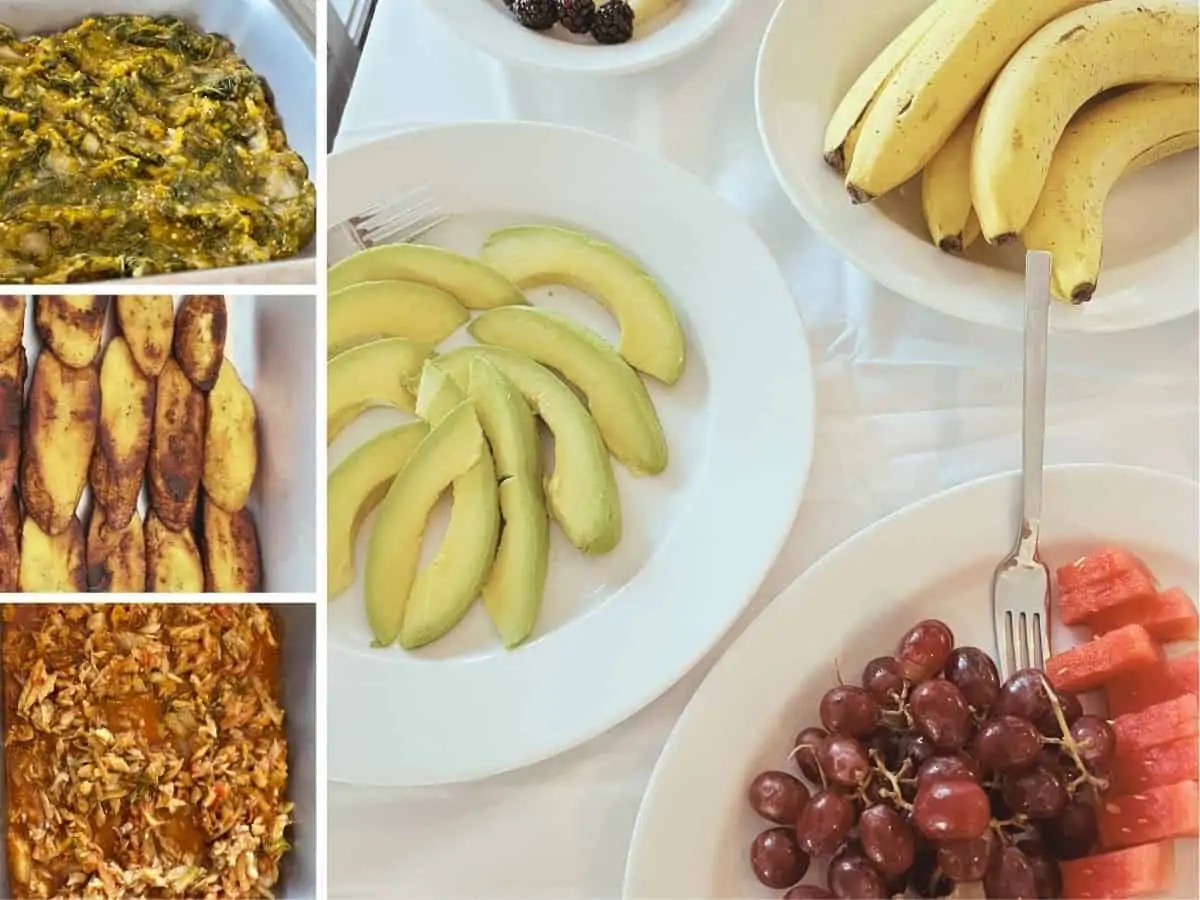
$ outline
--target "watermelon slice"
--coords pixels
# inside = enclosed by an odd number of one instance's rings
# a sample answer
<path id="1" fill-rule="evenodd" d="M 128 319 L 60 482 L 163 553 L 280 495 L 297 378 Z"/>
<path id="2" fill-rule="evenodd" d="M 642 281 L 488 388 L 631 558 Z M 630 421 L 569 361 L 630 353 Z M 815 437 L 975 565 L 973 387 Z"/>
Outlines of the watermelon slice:
<path id="1" fill-rule="evenodd" d="M 1081 900 L 1118 900 L 1150 895 L 1161 895 L 1171 889 L 1174 864 L 1173 847 L 1171 843 L 1156 843 L 1059 863 L 1063 886 L 1061 896 Z"/>
<path id="2" fill-rule="evenodd" d="M 1200 779 L 1200 756 L 1195 738 L 1186 738 L 1151 748 L 1136 756 L 1116 758 L 1110 776 L 1111 790 L 1117 794 L 1132 794 L 1152 788 Z"/>
<path id="3" fill-rule="evenodd" d="M 1140 711 L 1116 717 L 1112 723 L 1117 739 L 1117 755 L 1121 757 L 1134 757 L 1151 748 L 1183 739 L 1196 739 L 1200 715 L 1200 708 L 1196 694 L 1185 694 L 1168 701 L 1148 707 Z"/>
<path id="4" fill-rule="evenodd" d="M 1143 561 L 1130 551 L 1119 547 L 1102 547 L 1056 570 L 1056 578 L 1060 591 L 1067 592 L 1088 585 L 1110 581 L 1131 572 L 1140 572 L 1150 576 L 1149 569 Z"/>
<path id="5" fill-rule="evenodd" d="M 1200 656 L 1195 652 L 1186 655 L 1168 658 L 1157 664 L 1117 678 L 1106 686 L 1109 716 L 1115 717 L 1138 711 L 1189 693 L 1194 694 L 1200 691 Z"/>
<path id="6" fill-rule="evenodd" d="M 1158 841 L 1181 837 L 1200 837 L 1200 786 L 1194 781 L 1187 781 L 1130 794 L 1103 797 L 1097 811 L 1097 821 L 1101 847 L 1107 850 L 1117 849 L 1141 843 Z"/>
<path id="7" fill-rule="evenodd" d="M 1129 625 L 1050 657 L 1046 664 L 1046 674 L 1055 690 L 1078 693 L 1096 688 L 1120 675 L 1153 665 L 1161 660 L 1161 650 L 1141 625 Z"/>
<path id="8" fill-rule="evenodd" d="M 1155 584 L 1149 573 L 1141 569 L 1132 569 L 1119 573 L 1107 580 L 1081 584 L 1071 588 L 1061 588 L 1058 606 L 1063 623 L 1070 625 L 1082 623 L 1103 610 L 1127 604 L 1135 606 L 1154 599 L 1157 595 Z"/>
<path id="9" fill-rule="evenodd" d="M 1183 588 L 1174 587 L 1156 595 L 1152 600 L 1123 605 L 1103 610 L 1090 617 L 1086 623 L 1096 634 L 1103 634 L 1130 624 L 1140 624 L 1157 640 L 1164 643 L 1176 641 L 1195 640 L 1198 634 L 1198 619 L 1196 607 Z"/>

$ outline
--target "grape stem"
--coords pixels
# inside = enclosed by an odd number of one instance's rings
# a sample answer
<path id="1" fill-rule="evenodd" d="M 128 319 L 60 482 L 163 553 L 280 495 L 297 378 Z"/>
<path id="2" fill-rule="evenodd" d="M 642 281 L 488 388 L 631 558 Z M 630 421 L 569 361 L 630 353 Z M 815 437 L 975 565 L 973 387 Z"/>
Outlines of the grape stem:
<path id="1" fill-rule="evenodd" d="M 899 781 L 907 772 L 911 764 L 911 760 L 905 759 L 897 773 L 893 773 L 888 769 L 886 764 L 875 749 L 870 749 L 870 755 L 875 765 L 875 770 L 886 778 L 892 789 L 881 789 L 880 795 L 889 798 L 900 808 L 910 812 L 913 807 L 904 797 Z"/>
<path id="2" fill-rule="evenodd" d="M 1044 674 L 1038 673 L 1045 689 L 1062 736 L 1061 740 L 1050 738 L 1045 738 L 1044 743 L 1056 743 L 1067 749 L 1080 774 L 1067 785 L 1067 792 L 1073 796 L 1080 784 L 1087 783 L 1095 787 L 1102 792 L 1107 789 L 1108 783 L 1106 779 L 1091 774 L 1079 753 L 1077 744 L 1072 735 L 1060 702 L 1056 692 Z"/>

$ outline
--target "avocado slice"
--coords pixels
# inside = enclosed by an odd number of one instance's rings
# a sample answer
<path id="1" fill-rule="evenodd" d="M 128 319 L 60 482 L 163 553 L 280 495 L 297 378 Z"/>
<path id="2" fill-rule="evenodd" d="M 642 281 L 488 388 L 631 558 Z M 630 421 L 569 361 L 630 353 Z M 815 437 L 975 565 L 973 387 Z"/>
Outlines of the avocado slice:
<path id="1" fill-rule="evenodd" d="M 533 630 L 541 605 L 547 572 L 549 547 L 548 519 L 540 477 L 540 444 L 534 417 L 527 403 L 510 381 L 482 356 L 475 356 L 469 364 L 469 393 L 493 452 L 499 476 L 499 505 L 503 524 L 493 565 L 482 588 L 483 602 L 505 647 L 511 649 L 525 640 Z"/>
<path id="2" fill-rule="evenodd" d="M 427 245 L 399 243 L 380 246 L 361 251 L 341 260 L 327 271 L 327 289 L 331 294 L 355 284 L 369 281 L 392 280 L 408 280 L 438 288 L 454 296 L 461 305 L 469 309 L 487 309 L 505 305 L 525 303 L 525 298 L 519 289 L 496 270 L 476 260 L 442 248 Z"/>
<path id="3" fill-rule="evenodd" d="M 632 471 L 638 474 L 659 474 L 666 466 L 668 457 L 667 444 L 653 404 L 641 378 L 600 336 L 566 316 L 543 309 L 528 307 L 512 307 L 488 311 L 475 318 L 467 328 L 480 343 L 504 347 L 522 354 L 559 372 L 586 396 L 589 409 L 610 451 Z"/>
<path id="4" fill-rule="evenodd" d="M 422 538 L 429 515 L 443 491 L 480 461 L 485 449 L 483 434 L 472 405 L 466 401 L 451 411 L 420 443 L 393 481 L 382 503 L 368 544 L 364 588 L 367 618 L 377 646 L 388 646 L 398 638 L 406 618 L 406 609 L 417 573 Z"/>
<path id="5" fill-rule="evenodd" d="M 419 379 L 422 365 L 432 352 L 432 346 L 400 338 L 388 338 L 352 348 L 327 363 L 327 441 L 331 442 L 344 427 L 369 408 L 379 406 L 391 406 L 411 412 L 416 408 L 412 389 Z"/>
<path id="6" fill-rule="evenodd" d="M 506 377 L 547 425 L 555 439 L 553 471 L 544 481 L 547 508 L 574 546 L 588 554 L 604 554 L 614 548 L 621 537 L 621 507 L 611 461 L 596 424 L 574 392 L 552 372 L 525 356 L 499 347 L 467 346 L 439 356 L 438 365 L 451 375 L 458 385 L 469 389 L 471 359 L 483 357 Z"/>
<path id="7" fill-rule="evenodd" d="M 434 345 L 438 344 L 468 320 L 469 314 L 453 296 L 438 288 L 412 281 L 393 280 L 365 282 L 349 286 L 329 295 L 327 314 L 327 342 L 329 359 L 354 346 L 383 338 L 397 337 Z"/>
<path id="8" fill-rule="evenodd" d="M 567 285 L 585 292 L 613 314 L 620 328 L 619 354 L 634 368 L 670 385 L 679 379 L 685 364 L 685 340 L 677 316 L 663 290 L 648 272 L 614 246 L 582 233 L 552 226 L 532 225 L 500 229 L 486 238 L 481 259 L 522 289 L 551 284 Z"/>
<path id="9" fill-rule="evenodd" d="M 328 478 L 327 504 L 327 590 L 329 599 L 335 598 L 351 585 L 355 577 L 354 564 L 355 547 L 362 522 L 383 499 L 392 481 L 430 430 L 425 422 L 411 422 L 386 431 L 360 446 L 341 463 Z"/>

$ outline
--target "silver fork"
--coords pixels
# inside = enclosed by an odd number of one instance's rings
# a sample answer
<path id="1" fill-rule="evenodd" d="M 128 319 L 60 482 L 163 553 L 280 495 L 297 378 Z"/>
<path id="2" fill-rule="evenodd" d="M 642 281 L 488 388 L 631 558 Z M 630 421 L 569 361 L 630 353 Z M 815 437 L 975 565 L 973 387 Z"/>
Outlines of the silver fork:
<path id="1" fill-rule="evenodd" d="M 1048 568 L 1039 556 L 1038 547 L 1042 501 L 1047 365 L 1048 322 L 1051 301 L 1049 293 L 1051 258 L 1048 252 L 1034 251 L 1026 253 L 1024 333 L 1022 492 L 1021 526 L 1014 549 L 998 566 L 994 575 L 992 597 L 995 630 L 1002 679 L 1007 680 L 1018 668 L 1042 669 L 1051 652 L 1049 639 L 1050 577 Z"/>
<path id="2" fill-rule="evenodd" d="M 331 263 L 349 254 L 385 243 L 404 243 L 412 241 L 448 219 L 449 215 L 442 208 L 431 186 L 423 185 L 392 199 L 376 204 L 361 212 L 336 223 L 329 228 L 329 254 Z"/>

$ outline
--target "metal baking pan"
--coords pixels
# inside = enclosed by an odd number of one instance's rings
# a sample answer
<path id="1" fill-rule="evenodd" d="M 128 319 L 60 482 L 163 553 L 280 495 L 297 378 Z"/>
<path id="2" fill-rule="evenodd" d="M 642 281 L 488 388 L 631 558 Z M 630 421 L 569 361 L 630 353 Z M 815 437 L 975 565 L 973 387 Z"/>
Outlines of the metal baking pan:
<path id="1" fill-rule="evenodd" d="M 287 835 L 293 849 L 281 861 L 280 880 L 275 889 L 277 900 L 312 900 L 323 893 L 318 886 L 318 821 L 316 760 L 317 756 L 316 651 L 317 610 L 315 604 L 267 604 L 275 614 L 281 639 L 282 702 L 288 746 L 288 797 L 294 803 L 293 824 Z M 0 840 L 0 896 L 8 896 L 7 840 Z M 4 799 L 3 755 L 0 753 L 0 801 Z M 6 803 L 0 802 L 0 809 L 7 810 Z"/>
<path id="2" fill-rule="evenodd" d="M 15 0 L 0 4 L 0 21 L 21 34 L 61 30 L 90 15 L 117 14 L 174 15 L 203 30 L 221 34 L 233 43 L 238 53 L 270 85 L 290 146 L 302 157 L 309 169 L 309 177 L 315 184 L 317 168 L 317 133 L 315 36 L 294 8 L 295 0 L 52 0 Z M 225 285 L 278 284 L 316 285 L 316 241 L 315 237 L 303 253 L 293 258 L 264 264 L 183 272 L 100 283 L 107 287 L 143 283 L 160 285 L 187 284 Z M 78 284 L 71 289 L 80 291 L 101 286 Z"/>

